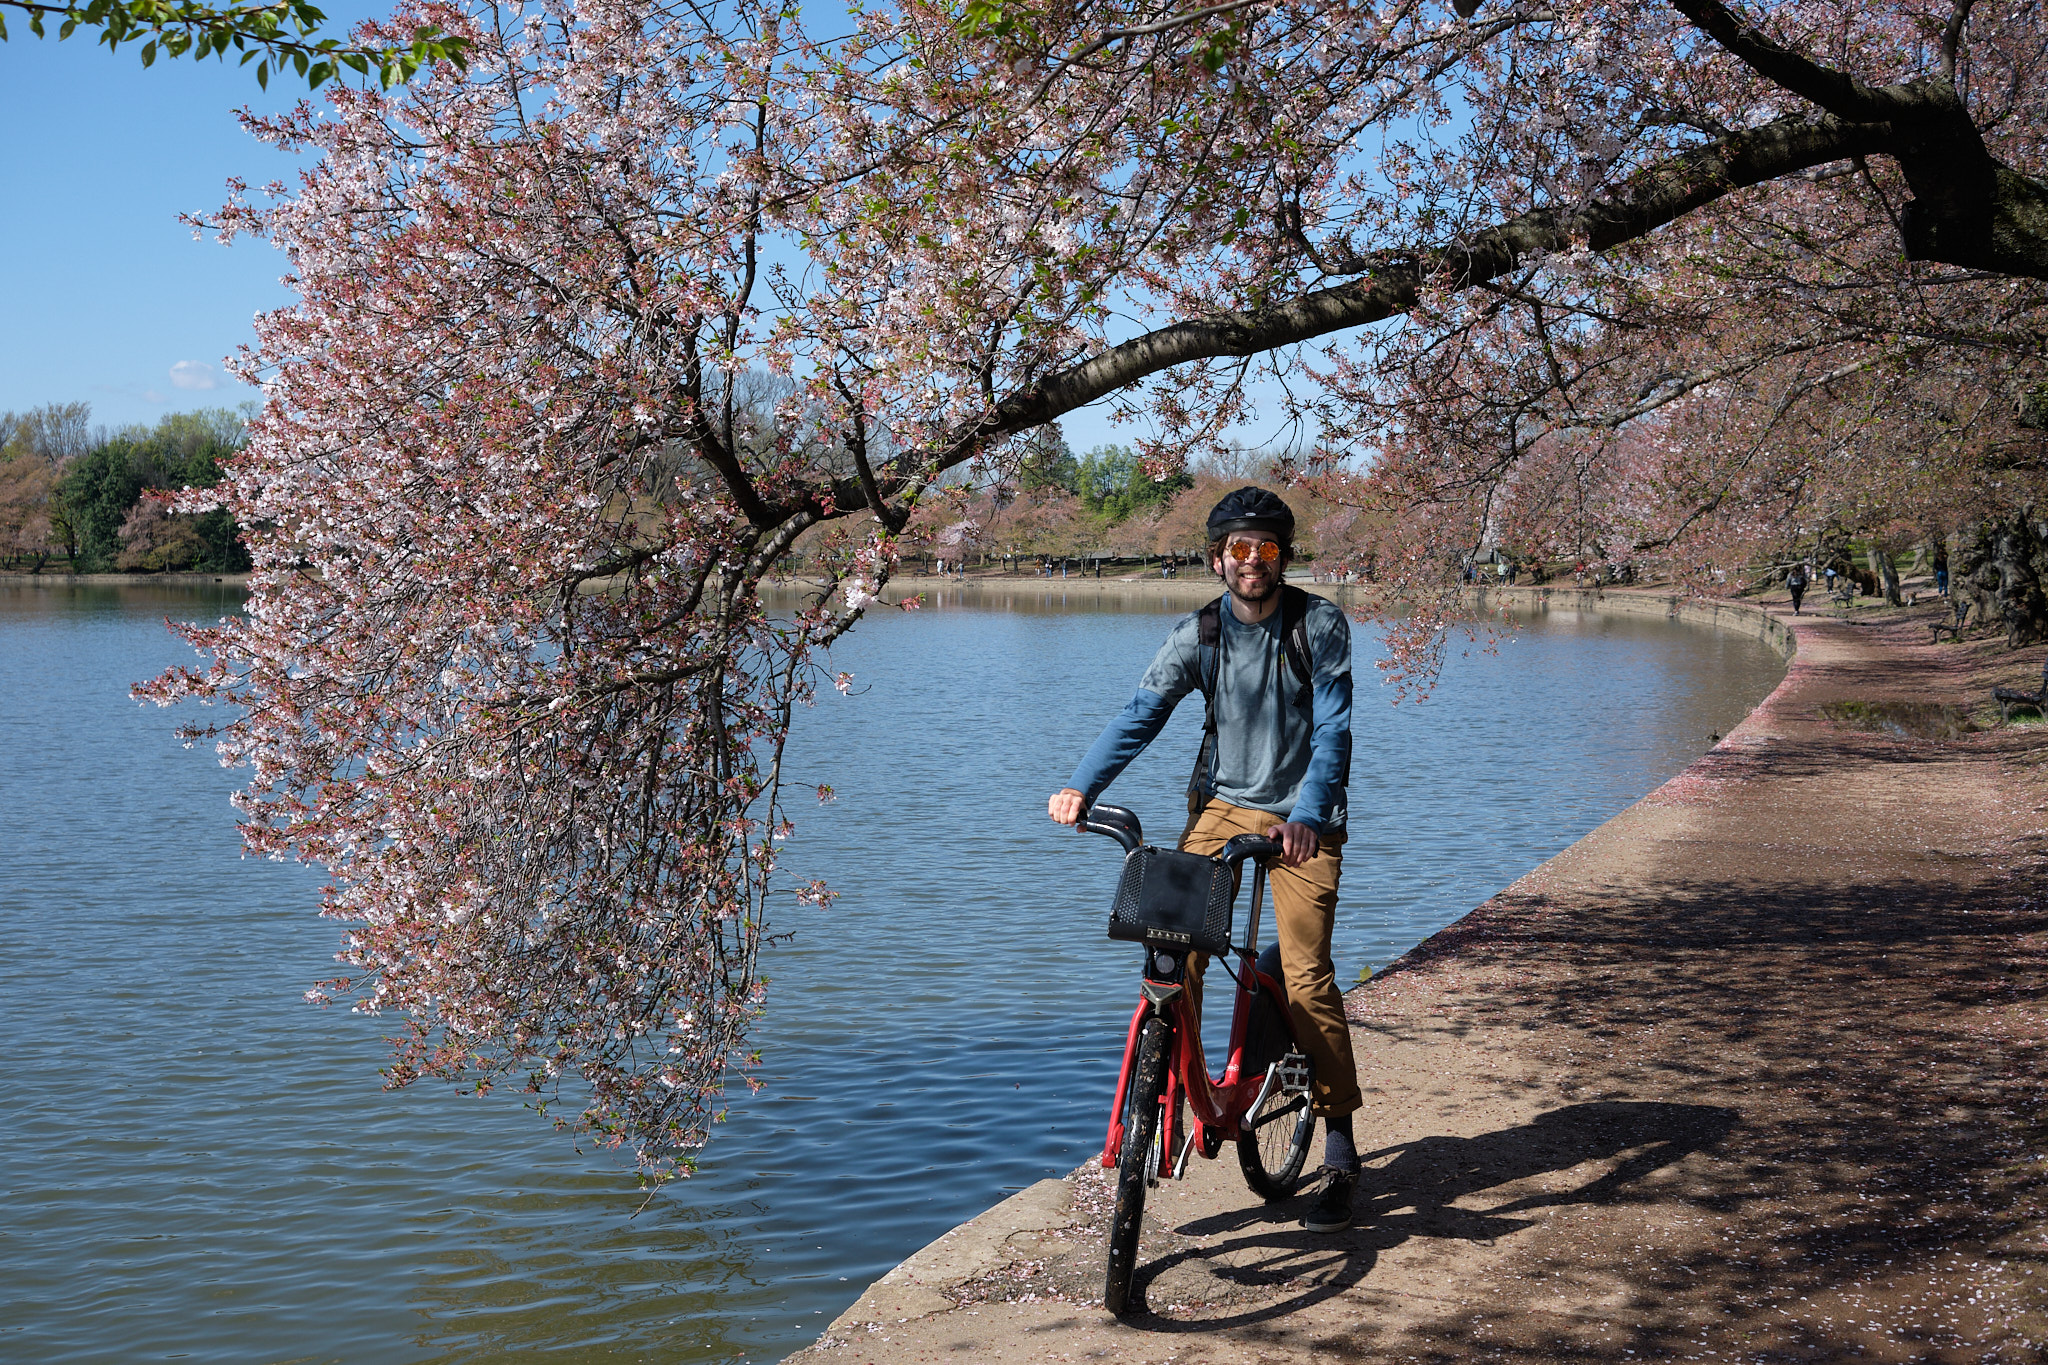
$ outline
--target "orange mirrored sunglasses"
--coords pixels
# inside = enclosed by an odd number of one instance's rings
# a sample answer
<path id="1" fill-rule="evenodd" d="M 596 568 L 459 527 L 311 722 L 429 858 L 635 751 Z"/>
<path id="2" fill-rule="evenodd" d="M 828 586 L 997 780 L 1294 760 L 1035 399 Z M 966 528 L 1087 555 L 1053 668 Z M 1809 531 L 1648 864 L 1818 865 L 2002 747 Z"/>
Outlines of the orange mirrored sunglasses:
<path id="1" fill-rule="evenodd" d="M 1234 560 L 1241 564 L 1255 558 L 1270 563 L 1280 558 L 1280 546 L 1275 542 L 1253 542 L 1240 540 L 1233 542 L 1226 546 L 1225 552 Z"/>

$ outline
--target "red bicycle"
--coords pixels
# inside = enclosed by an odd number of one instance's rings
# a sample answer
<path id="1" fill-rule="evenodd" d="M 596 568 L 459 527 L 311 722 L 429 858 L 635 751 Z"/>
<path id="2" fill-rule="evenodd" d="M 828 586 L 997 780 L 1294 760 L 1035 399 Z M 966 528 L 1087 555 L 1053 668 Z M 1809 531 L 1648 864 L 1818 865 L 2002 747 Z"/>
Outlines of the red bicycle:
<path id="1" fill-rule="evenodd" d="M 1119 1171 L 1109 1239 L 1104 1306 L 1119 1316 L 1128 1309 L 1146 1193 L 1161 1177 L 1181 1178 L 1192 1150 L 1212 1159 L 1226 1142 L 1235 1141 L 1241 1168 L 1249 1187 L 1268 1202 L 1289 1197 L 1298 1185 L 1315 1123 L 1310 1106 L 1313 1066 L 1298 1044 L 1288 1014 L 1276 943 L 1260 954 L 1256 948 L 1266 875 L 1264 864 L 1255 861 L 1247 926 L 1241 945 L 1230 941 L 1240 864 L 1280 853 L 1277 841 L 1250 835 L 1236 836 L 1213 858 L 1145 845 L 1138 818 L 1127 809 L 1099 804 L 1083 814 L 1077 828 L 1116 839 L 1125 851 L 1125 866 L 1111 914 L 1110 938 L 1141 942 L 1146 952 L 1139 999 L 1131 1019 L 1101 1166 Z M 1222 1076 L 1210 1078 L 1188 985 L 1189 957 L 1196 952 L 1212 954 L 1237 984 L 1226 1064 Z M 1233 950 L 1239 960 L 1234 971 L 1226 959 Z"/>

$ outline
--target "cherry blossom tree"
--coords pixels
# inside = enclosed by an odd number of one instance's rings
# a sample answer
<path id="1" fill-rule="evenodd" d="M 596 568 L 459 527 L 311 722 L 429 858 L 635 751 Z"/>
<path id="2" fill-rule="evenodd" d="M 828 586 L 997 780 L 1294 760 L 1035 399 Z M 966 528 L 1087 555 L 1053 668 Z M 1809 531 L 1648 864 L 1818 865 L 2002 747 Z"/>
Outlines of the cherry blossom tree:
<path id="1" fill-rule="evenodd" d="M 154 572 L 188 567 L 204 553 L 206 546 L 197 526 L 198 518 L 190 514 L 171 512 L 161 498 L 146 495 L 136 503 L 118 530 L 122 549 L 114 562 L 118 570 Z"/>
<path id="2" fill-rule="evenodd" d="M 52 517 L 52 499 L 59 475 L 55 467 L 31 454 L 0 455 L 0 554 L 9 564 L 21 558 L 30 561 L 30 573 L 36 573 L 63 547 Z"/>
<path id="3" fill-rule="evenodd" d="M 24 412 L 0 411 L 0 554 L 6 561 L 29 560 L 31 573 L 38 573 L 51 557 L 65 551 L 66 532 L 63 511 L 56 494 L 66 464 L 87 452 L 91 442 L 89 404 L 47 404 Z"/>
<path id="4" fill-rule="evenodd" d="M 776 904 L 830 893 L 783 877 L 774 842 L 792 817 L 781 742 L 820 678 L 818 652 L 883 596 L 905 528 L 951 522 L 943 478 L 1001 486 L 1044 423 L 1102 398 L 1156 423 L 1142 453 L 1159 473 L 1226 443 L 1262 403 L 1317 435 L 1319 449 L 1286 471 L 1341 508 L 1317 528 L 1371 527 L 1380 575 L 1426 595 L 1484 538 L 1669 547 L 1749 544 L 1926 458 L 1884 513 L 1929 516 L 1947 469 L 2032 459 L 1999 396 L 2040 378 L 2041 281 L 2048 276 L 2041 25 L 2032 6 L 1794 4 L 1737 11 L 1711 1 L 1441 5 L 1229 0 L 1205 7 L 874 4 L 823 35 L 761 0 L 701 8 L 629 0 L 496 4 L 408 6 L 392 31 L 428 24 L 466 44 L 467 69 L 438 65 L 401 91 L 344 89 L 252 130 L 319 159 L 298 185 L 236 190 L 211 226 L 286 250 L 299 302 L 263 319 L 238 371 L 267 397 L 221 488 L 183 504 L 232 511 L 257 562 L 247 616 L 191 635 L 212 661 L 144 689 L 231 708 L 209 735 L 251 775 L 240 802 L 249 847 L 324 865 L 344 971 L 314 994 L 404 1021 L 391 1081 L 515 1082 L 658 1175 L 685 1168 L 719 1110 L 764 999 L 758 959 Z M 801 539 L 833 595 L 771 614 L 758 589 Z M 1393 635 L 1396 669 L 1427 664 L 1440 617 L 1427 604 Z"/>

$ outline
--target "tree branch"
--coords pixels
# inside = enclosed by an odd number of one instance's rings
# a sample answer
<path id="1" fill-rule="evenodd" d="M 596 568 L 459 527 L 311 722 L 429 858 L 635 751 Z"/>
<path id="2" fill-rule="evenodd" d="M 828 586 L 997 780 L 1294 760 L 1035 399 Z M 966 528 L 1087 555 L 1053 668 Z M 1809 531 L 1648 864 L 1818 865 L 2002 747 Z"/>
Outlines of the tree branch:
<path id="1" fill-rule="evenodd" d="M 1783 46 L 1754 27 L 1746 25 L 1718 0 L 1672 0 L 1673 6 L 1695 26 L 1766 79 L 1806 99 L 1837 117 L 1856 122 L 1880 122 L 1921 113 L 1927 101 L 1917 84 L 1872 87 L 1854 77 L 1822 65 Z"/>
<path id="2" fill-rule="evenodd" d="M 1681 154 L 1637 173 L 1613 195 L 1576 210 L 1539 209 L 1485 230 L 1461 246 L 1397 253 L 1412 264 L 1388 266 L 1373 276 L 1315 291 L 1271 308 L 1175 323 L 1113 347 L 1006 399 L 982 422 L 955 436 L 942 456 L 941 468 L 961 461 L 976 444 L 1036 426 L 1172 366 L 1224 356 L 1245 356 L 1389 318 L 1414 306 L 1425 287 L 1460 289 L 1505 275 L 1530 255 L 1584 248 L 1601 251 L 1642 236 L 1737 189 L 1879 148 L 1886 130 L 1882 126 L 1785 118 Z M 1396 252 L 1375 258 L 1394 261 Z"/>
<path id="3" fill-rule="evenodd" d="M 1957 60 L 1970 13 L 1973 7 L 1974 0 L 1954 0 L 1951 15 L 1942 35 L 1941 48 L 1943 73 L 1952 83 L 1957 74 Z"/>
<path id="4" fill-rule="evenodd" d="M 1993 158 L 1953 82 L 1954 58 L 1967 24 L 1971 0 L 1957 0 L 1942 37 L 1944 76 L 1929 76 L 1876 88 L 1788 49 L 1741 21 L 1719 0 L 1671 0 L 1677 10 L 1709 37 L 1764 77 L 1838 117 L 1860 123 L 1889 125 L 1889 134 L 1875 150 L 1896 158 L 1915 194 L 1897 219 L 1909 259 L 1935 261 L 2004 273 L 2048 279 L 2048 184 L 2010 169 Z"/>
<path id="5" fill-rule="evenodd" d="M 1448 246 L 1381 251 L 1333 264 L 1355 266 L 1364 276 L 1261 309 L 1232 311 L 1174 323 L 1116 345 L 1002 398 L 981 420 L 958 429 L 937 449 L 933 473 L 959 465 L 994 441 L 1033 428 L 1175 366 L 1230 356 L 1244 357 L 1391 318 L 1414 307 L 1426 290 L 1458 291 L 1500 278 L 1533 257 L 1577 250 L 1604 251 L 1642 237 L 1735 191 L 1828 164 L 1880 153 L 1898 158 L 1921 198 L 1908 205 L 1904 223 L 1908 256 L 2048 280 L 2048 187 L 1992 162 L 1965 119 L 1970 145 L 1958 147 L 1941 133 L 1905 137 L 1889 122 L 1853 122 L 1826 113 L 1816 120 L 1799 114 L 1734 133 L 1642 169 L 1611 193 L 1580 207 L 1535 209 Z M 876 479 L 841 479 L 828 492 L 838 514 L 883 505 L 911 484 L 908 474 Z M 1995 196 L 1971 193 L 1978 181 L 1995 187 Z M 1949 149 L 1947 172 L 1936 169 L 1943 146 Z"/>

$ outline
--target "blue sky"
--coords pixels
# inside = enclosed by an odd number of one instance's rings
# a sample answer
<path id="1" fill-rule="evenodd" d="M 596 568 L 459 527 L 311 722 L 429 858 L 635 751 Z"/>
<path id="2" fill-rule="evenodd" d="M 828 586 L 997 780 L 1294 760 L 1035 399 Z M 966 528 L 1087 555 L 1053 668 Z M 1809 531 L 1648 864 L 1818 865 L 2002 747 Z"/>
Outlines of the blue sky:
<path id="1" fill-rule="evenodd" d="M 112 54 L 80 32 L 67 41 L 38 40 L 14 23 L 0 53 L 0 194 L 10 208 L 0 221 L 0 410 L 79 400 L 90 401 L 96 423 L 152 423 L 164 413 L 238 403 L 256 396 L 225 373 L 223 358 L 252 337 L 252 316 L 287 301 L 283 256 L 260 243 L 196 241 L 177 215 L 219 206 L 228 176 L 241 175 L 253 184 L 293 175 L 294 161 L 243 134 L 232 112 L 238 105 L 283 108 L 305 87 L 274 78 L 266 95 L 248 67 L 165 59 L 144 70 L 133 48 Z"/>

